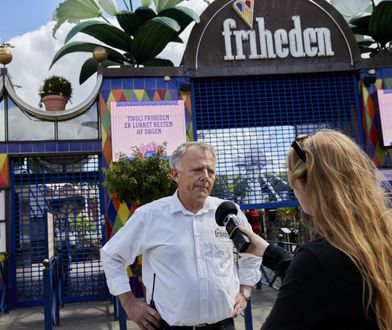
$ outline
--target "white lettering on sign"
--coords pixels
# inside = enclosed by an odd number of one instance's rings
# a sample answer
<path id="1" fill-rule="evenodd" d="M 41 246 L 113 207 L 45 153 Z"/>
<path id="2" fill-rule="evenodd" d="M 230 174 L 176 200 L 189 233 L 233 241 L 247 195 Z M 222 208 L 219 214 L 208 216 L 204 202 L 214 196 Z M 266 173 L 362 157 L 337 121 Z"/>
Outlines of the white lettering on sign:
<path id="1" fill-rule="evenodd" d="M 243 60 L 247 58 L 252 59 L 264 59 L 285 58 L 291 55 L 294 58 L 334 56 L 334 52 L 332 48 L 331 35 L 330 31 L 327 27 L 311 28 L 307 28 L 302 31 L 300 16 L 292 16 L 292 19 L 294 27 L 289 31 L 282 29 L 278 29 L 274 32 L 265 28 L 264 17 L 256 17 L 257 26 L 255 30 L 235 30 L 236 26 L 236 21 L 231 18 L 227 18 L 223 23 L 223 30 L 222 34 L 224 38 L 225 50 L 224 60 Z M 249 41 L 249 47 L 250 55 L 244 54 L 244 41 Z M 232 42 L 234 38 L 235 51 L 233 53 Z"/>

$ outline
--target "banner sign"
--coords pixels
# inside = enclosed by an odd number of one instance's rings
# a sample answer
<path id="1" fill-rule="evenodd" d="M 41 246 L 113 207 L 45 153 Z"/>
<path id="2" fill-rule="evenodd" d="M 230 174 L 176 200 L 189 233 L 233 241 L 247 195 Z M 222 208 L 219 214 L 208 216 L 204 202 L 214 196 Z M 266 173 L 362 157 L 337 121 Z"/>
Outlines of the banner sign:
<path id="1" fill-rule="evenodd" d="M 392 147 L 392 89 L 387 89 L 383 90 L 377 90 L 378 96 L 379 110 L 381 126 L 383 146 L 386 147 Z"/>
<path id="2" fill-rule="evenodd" d="M 167 144 L 167 154 L 169 155 L 182 143 L 186 141 L 186 128 L 184 100 L 177 100 L 175 101 L 164 101 L 124 102 L 112 102 L 110 110 L 111 116 L 112 152 L 112 160 L 116 161 L 122 153 L 132 158 L 132 148 L 137 147 L 145 157 L 150 152 L 154 151 L 157 145 Z"/>

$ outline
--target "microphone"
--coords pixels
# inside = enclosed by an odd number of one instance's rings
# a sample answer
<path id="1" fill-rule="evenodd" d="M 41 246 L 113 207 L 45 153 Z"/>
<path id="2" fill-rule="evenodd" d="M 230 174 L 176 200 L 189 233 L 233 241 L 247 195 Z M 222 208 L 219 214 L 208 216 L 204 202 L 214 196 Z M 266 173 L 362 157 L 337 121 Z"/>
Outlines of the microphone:
<path id="1" fill-rule="evenodd" d="M 239 252 L 245 252 L 248 248 L 250 244 L 250 241 L 247 235 L 242 232 L 238 227 L 239 223 L 237 219 L 238 210 L 235 204 L 229 201 L 225 201 L 220 204 L 216 211 L 215 216 L 216 223 L 220 226 L 225 226 L 226 230 L 229 235 L 230 239 L 232 239 L 235 246 Z"/>

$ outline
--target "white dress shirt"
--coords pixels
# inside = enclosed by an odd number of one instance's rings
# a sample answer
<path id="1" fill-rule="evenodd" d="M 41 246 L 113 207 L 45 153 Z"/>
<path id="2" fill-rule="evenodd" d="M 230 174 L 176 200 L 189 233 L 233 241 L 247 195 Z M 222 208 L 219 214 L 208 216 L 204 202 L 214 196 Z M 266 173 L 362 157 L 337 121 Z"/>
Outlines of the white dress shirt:
<path id="1" fill-rule="evenodd" d="M 172 326 L 189 326 L 207 323 L 215 323 L 231 316 L 240 284 L 254 286 L 260 279 L 261 258 L 248 254 L 241 254 L 237 263 L 234 257 L 234 245 L 228 237 L 225 227 L 217 226 L 215 219 L 215 211 L 223 200 L 213 197 L 207 198 L 202 209 L 196 214 L 186 210 L 178 198 L 176 193 L 172 196 L 163 198 L 138 208 L 127 222 L 105 245 L 101 250 L 101 259 L 111 294 L 116 295 L 131 291 L 128 277 L 125 267 L 133 263 L 136 256 L 143 254 L 142 261 L 143 282 L 146 288 L 148 304 L 150 302 L 154 273 L 156 274 L 154 300 L 156 307 L 162 318 Z M 240 210 L 237 216 L 242 225 L 251 228 L 245 216 Z"/>

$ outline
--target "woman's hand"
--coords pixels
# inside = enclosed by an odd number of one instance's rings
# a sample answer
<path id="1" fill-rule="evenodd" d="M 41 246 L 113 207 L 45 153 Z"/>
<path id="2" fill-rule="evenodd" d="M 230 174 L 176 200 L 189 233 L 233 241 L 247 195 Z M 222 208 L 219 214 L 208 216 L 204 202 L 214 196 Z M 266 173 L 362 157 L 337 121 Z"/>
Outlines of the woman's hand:
<path id="1" fill-rule="evenodd" d="M 239 225 L 239 229 L 248 236 L 251 242 L 251 244 L 247 250 L 246 249 L 245 253 L 249 253 L 259 257 L 262 257 L 264 253 L 269 244 L 268 242 L 256 234 L 251 230 L 245 227 Z"/>

